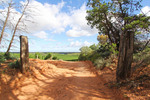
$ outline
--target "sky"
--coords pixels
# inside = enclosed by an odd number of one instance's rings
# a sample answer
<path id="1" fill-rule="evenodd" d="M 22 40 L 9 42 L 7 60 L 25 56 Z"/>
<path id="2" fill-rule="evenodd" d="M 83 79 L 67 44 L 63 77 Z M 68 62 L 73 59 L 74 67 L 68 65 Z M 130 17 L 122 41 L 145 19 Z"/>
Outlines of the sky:
<path id="1" fill-rule="evenodd" d="M 88 24 L 87 26 L 87 22 L 85 18 L 87 9 L 86 4 L 88 0 L 31 0 L 29 5 L 28 12 L 26 12 L 32 16 L 33 17 L 27 16 L 29 17 L 25 17 L 30 19 L 30 21 L 25 21 L 27 28 L 28 34 L 22 34 L 28 37 L 29 45 L 29 51 L 32 52 L 79 52 L 79 49 L 83 46 L 89 46 L 93 44 L 97 44 L 98 43 L 97 39 L 98 31 L 97 29 L 92 29 Z M 150 0 L 143 0 L 142 4 L 143 6 L 142 11 L 147 13 L 150 9 Z M 19 52 L 19 43 L 15 43 L 17 47 L 13 47 L 10 52 Z M 25 1 L 19 0 L 12 0 L 15 2 L 19 4 L 20 3 L 24 4 Z M 6 41 L 6 48 L 0 49 L 0 51 L 5 52 L 8 44 Z M 20 12 L 16 9 L 14 9 L 15 12 Z M 12 20 L 17 20 L 17 16 Z M 148 13 L 148 16 L 150 16 L 150 13 Z M 136 12 L 139 13 L 141 12 Z"/>

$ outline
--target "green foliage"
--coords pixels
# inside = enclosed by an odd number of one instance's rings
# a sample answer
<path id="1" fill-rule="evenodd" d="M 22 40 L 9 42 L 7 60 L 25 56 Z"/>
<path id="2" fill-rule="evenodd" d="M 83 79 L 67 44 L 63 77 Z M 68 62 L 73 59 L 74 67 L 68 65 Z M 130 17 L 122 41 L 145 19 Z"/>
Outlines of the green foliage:
<path id="1" fill-rule="evenodd" d="M 150 63 L 150 47 L 147 47 L 146 49 L 141 52 L 135 53 L 133 57 L 134 62 L 137 63 L 143 60 L 146 65 L 149 65 Z"/>
<path id="2" fill-rule="evenodd" d="M 4 56 L 7 60 L 11 59 L 10 54 L 11 53 L 6 54 L 5 52 Z"/>
<path id="3" fill-rule="evenodd" d="M 111 65 L 116 63 L 113 63 L 113 59 L 115 58 L 112 54 L 111 57 L 110 55 L 108 59 L 100 58 L 96 59 L 94 62 L 94 66 L 96 66 L 96 68 L 101 70 L 105 67 L 109 67 Z"/>
<path id="4" fill-rule="evenodd" d="M 114 55 L 118 53 L 118 51 L 116 49 L 116 44 L 112 43 L 112 45 L 111 45 L 107 43 L 103 44 L 105 45 L 100 45 L 98 52 L 99 52 L 102 58 L 108 58 L 111 54 L 115 54 Z"/>
<path id="5" fill-rule="evenodd" d="M 89 60 L 93 62 L 94 62 L 94 60 L 100 57 L 100 55 L 97 51 L 99 48 L 99 44 L 97 45 L 94 44 L 92 45 L 88 47 L 89 46 L 84 46 L 80 48 L 80 52 L 81 51 L 78 59 L 81 60 L 86 61 L 84 60 Z"/>
<path id="6" fill-rule="evenodd" d="M 64 54 L 56 53 L 51 53 L 52 55 L 52 57 L 53 55 L 55 60 L 57 56 L 57 59 L 60 59 L 68 61 L 77 61 L 79 56 L 79 53 L 68 53 Z M 43 52 L 34 53 L 30 52 L 32 53 L 29 53 L 29 58 L 37 59 L 35 58 L 37 58 L 36 54 L 37 56 L 38 54 L 38 59 L 40 59 L 44 60 L 46 56 L 48 53 L 41 53 Z M 19 59 L 20 57 L 20 53 L 10 53 L 10 56 L 13 58 Z M 0 55 L 4 55 L 4 53 L 0 53 Z"/>
<path id="7" fill-rule="evenodd" d="M 52 58 L 52 54 L 50 53 L 48 53 L 44 59 L 44 60 L 51 59 Z"/>
<path id="8" fill-rule="evenodd" d="M 142 7 L 140 3 L 141 3 L 142 0 L 115 0 L 111 0 L 108 2 L 105 1 L 107 0 L 88 0 L 87 6 L 90 8 L 87 10 L 87 14 L 86 18 L 88 22 L 88 26 L 89 24 L 92 28 L 96 28 L 99 30 L 99 34 L 107 35 L 109 40 L 108 42 L 114 43 L 117 44 L 117 48 L 119 51 L 120 36 L 121 34 L 126 34 L 127 31 L 132 31 L 136 34 L 134 35 L 140 34 L 144 32 L 145 34 L 149 33 L 150 17 L 147 16 L 142 14 L 137 15 L 136 11 L 140 11 L 141 7 Z M 103 40 L 98 37 L 98 40 L 102 41 Z M 123 35 L 125 36 L 127 35 Z"/>
<path id="9" fill-rule="evenodd" d="M 118 52 L 116 49 L 116 44 L 113 44 L 111 45 L 107 43 L 104 44 L 102 45 L 103 44 L 99 45 L 98 43 L 99 48 L 98 46 L 99 49 L 96 49 L 89 52 L 85 51 L 87 52 L 84 51 L 85 49 L 84 50 L 82 46 L 82 52 L 80 54 L 78 59 L 82 61 L 89 60 L 93 62 L 97 69 L 101 69 L 101 70 L 105 67 L 110 65 L 111 64 L 113 59 Z M 87 47 L 86 46 L 86 50 L 89 48 L 94 47 L 96 46 L 91 45 L 93 46 Z"/>
<path id="10" fill-rule="evenodd" d="M 19 69 L 21 65 L 20 61 L 18 60 L 9 64 L 9 67 L 13 69 Z"/>
<path id="11" fill-rule="evenodd" d="M 67 61 L 77 61 L 79 56 L 79 53 L 69 53 L 65 54 L 53 53 L 53 56 L 55 56 L 59 59 Z"/>
<path id="12" fill-rule="evenodd" d="M 37 59 L 41 59 L 42 57 L 40 53 L 38 52 L 35 53 L 35 58 Z"/>
<path id="13" fill-rule="evenodd" d="M 81 51 L 78 59 L 81 60 L 85 61 L 86 60 L 90 60 L 90 58 L 89 58 L 92 54 L 93 50 L 91 48 L 95 49 L 93 47 L 95 46 L 93 45 L 89 47 L 88 46 L 84 46 L 80 48 L 80 52 Z"/>
<path id="14" fill-rule="evenodd" d="M 4 54 L 5 59 L 10 60 L 15 60 L 16 58 L 17 57 L 13 57 L 10 53 L 5 54 L 7 53 Z"/>
<path id="15" fill-rule="evenodd" d="M 81 53 L 79 56 L 78 60 L 83 61 L 84 61 L 88 60 L 88 56 L 84 54 Z"/>
<path id="16" fill-rule="evenodd" d="M 55 60 L 59 59 L 55 56 L 51 59 Z"/>
<path id="17" fill-rule="evenodd" d="M 90 48 L 93 50 L 98 50 L 99 48 L 99 43 L 98 45 L 94 44 L 89 47 Z"/>
<path id="18" fill-rule="evenodd" d="M 107 61 L 102 58 L 98 58 L 100 59 L 96 59 L 94 62 L 94 66 L 96 66 L 96 68 L 101 70 L 105 67 L 107 62 L 105 62 Z"/>
<path id="19" fill-rule="evenodd" d="M 81 54 L 87 55 L 92 52 L 92 49 L 87 46 L 84 46 L 80 48 Z"/>
<path id="20" fill-rule="evenodd" d="M 81 51 L 80 55 L 79 56 L 79 60 L 91 60 L 93 63 L 96 59 L 101 58 L 107 58 L 112 54 L 116 55 L 118 52 L 117 50 L 116 52 L 116 44 L 108 45 L 110 44 L 106 43 L 103 45 L 98 45 L 99 47 L 98 46 L 99 49 L 92 50 L 91 48 L 92 47 L 96 44 L 90 46 L 90 47 L 84 46 L 86 47 L 81 47 L 80 51 Z"/>
<path id="21" fill-rule="evenodd" d="M 5 60 L 5 58 L 3 54 L 0 54 L 0 63 L 3 63 Z"/>

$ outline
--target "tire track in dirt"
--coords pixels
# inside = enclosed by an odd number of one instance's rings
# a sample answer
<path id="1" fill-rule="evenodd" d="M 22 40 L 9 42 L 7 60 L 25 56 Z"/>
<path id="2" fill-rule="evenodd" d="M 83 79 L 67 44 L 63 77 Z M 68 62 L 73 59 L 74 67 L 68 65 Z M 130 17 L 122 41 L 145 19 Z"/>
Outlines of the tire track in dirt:
<path id="1" fill-rule="evenodd" d="M 48 61 L 40 60 L 36 60 L 30 59 L 30 66 L 32 70 L 32 77 L 24 77 L 20 75 L 20 78 L 18 74 L 18 79 L 15 80 L 8 86 L 13 89 L 11 91 L 15 97 L 11 97 L 11 96 L 8 92 L 6 93 L 8 97 L 5 99 L 6 98 L 1 95 L 5 96 L 5 95 L 1 93 L 0 99 L 3 100 L 8 100 L 6 99 L 12 100 L 16 100 L 16 98 L 19 100 L 70 100 L 124 100 L 122 99 L 124 98 L 117 94 L 119 92 L 114 92 L 110 89 L 104 85 L 104 79 L 103 79 L 94 73 L 91 69 L 91 64 L 87 62 L 78 61 L 78 62 L 58 61 L 54 61 L 46 60 Z"/>

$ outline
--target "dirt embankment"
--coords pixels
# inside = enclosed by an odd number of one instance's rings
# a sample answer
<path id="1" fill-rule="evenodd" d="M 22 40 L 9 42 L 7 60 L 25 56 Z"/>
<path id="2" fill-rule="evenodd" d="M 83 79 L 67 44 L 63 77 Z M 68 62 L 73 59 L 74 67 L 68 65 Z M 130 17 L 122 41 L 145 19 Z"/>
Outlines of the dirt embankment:
<path id="1" fill-rule="evenodd" d="M 104 79 L 103 75 L 101 75 L 105 73 L 99 74 L 96 73 L 92 66 L 92 63 L 87 61 L 83 62 L 79 61 L 77 62 L 57 61 L 50 61 L 36 60 L 30 59 L 30 66 L 31 70 L 28 74 L 24 75 L 23 74 L 14 72 L 8 73 L 10 71 L 6 71 L 7 74 L 1 74 L 0 83 L 1 86 L 0 91 L 0 100 L 124 100 L 125 98 L 121 95 L 119 90 L 114 90 L 110 89 L 104 85 L 109 78 L 115 78 L 113 77 L 109 77 L 108 79 Z"/>

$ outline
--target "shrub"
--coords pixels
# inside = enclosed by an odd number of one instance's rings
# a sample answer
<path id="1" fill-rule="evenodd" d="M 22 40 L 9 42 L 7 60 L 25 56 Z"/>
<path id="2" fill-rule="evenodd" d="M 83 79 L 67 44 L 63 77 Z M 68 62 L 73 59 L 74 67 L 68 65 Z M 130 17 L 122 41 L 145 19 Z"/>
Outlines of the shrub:
<path id="1" fill-rule="evenodd" d="M 102 58 L 107 58 L 111 55 L 113 54 L 114 55 L 118 54 L 118 51 L 116 49 L 116 44 L 112 43 L 111 45 L 107 43 L 106 43 L 102 45 L 101 44 L 98 51 L 100 54 Z"/>
<path id="2" fill-rule="evenodd" d="M 55 60 L 59 59 L 55 56 L 51 59 Z"/>
<path id="3" fill-rule="evenodd" d="M 113 60 L 110 56 L 108 59 L 104 59 L 102 58 L 96 59 L 94 62 L 94 66 L 95 64 L 96 68 L 101 70 L 106 67 L 108 67 L 112 64 L 116 64 L 112 62 L 114 61 Z"/>
<path id="4" fill-rule="evenodd" d="M 19 69 L 21 65 L 20 61 L 18 60 L 9 64 L 9 67 L 15 69 Z"/>
<path id="5" fill-rule="evenodd" d="M 99 44 L 95 45 L 97 44 L 94 44 L 89 47 L 90 48 L 95 51 L 99 49 Z"/>
<path id="6" fill-rule="evenodd" d="M 78 58 L 78 60 L 83 61 L 87 60 L 88 56 L 87 58 L 87 55 L 81 53 Z"/>
<path id="7" fill-rule="evenodd" d="M 111 53 L 109 44 L 103 44 L 105 45 L 100 45 L 98 52 L 99 52 L 102 58 L 108 58 L 109 57 Z"/>
<path id="8" fill-rule="evenodd" d="M 148 46 L 146 49 L 141 52 L 139 52 L 135 54 L 134 53 L 133 60 L 133 61 L 137 63 L 143 60 L 145 64 L 148 64 L 146 65 L 150 64 L 150 48 Z"/>
<path id="9" fill-rule="evenodd" d="M 89 60 L 89 56 L 90 56 L 93 50 L 87 46 L 84 46 L 80 48 L 81 53 L 80 54 L 78 58 L 80 60 L 84 60 L 82 61 Z"/>
<path id="10" fill-rule="evenodd" d="M 94 63 L 95 60 L 101 58 L 100 52 L 99 54 L 97 51 L 93 51 L 89 56 L 88 58 L 90 58 L 88 59 Z"/>
<path id="11" fill-rule="evenodd" d="M 0 54 L 0 63 L 4 62 L 5 60 L 5 59 L 4 55 Z"/>
<path id="12" fill-rule="evenodd" d="M 80 48 L 81 54 L 83 54 L 87 55 L 92 52 L 92 49 L 87 46 L 84 46 Z"/>
<path id="13" fill-rule="evenodd" d="M 13 57 L 12 56 L 10 53 L 5 53 L 4 55 L 5 59 L 10 60 L 15 60 L 17 58 Z"/>
<path id="14" fill-rule="evenodd" d="M 38 52 L 36 52 L 35 55 L 35 59 L 41 59 L 41 54 Z"/>
<path id="15" fill-rule="evenodd" d="M 81 52 L 78 59 L 81 60 L 89 60 L 93 62 L 96 67 L 97 68 L 101 70 L 106 66 L 109 66 L 112 62 L 112 60 L 117 56 L 115 55 L 119 52 L 116 50 L 116 44 L 113 44 L 111 45 L 107 43 L 104 44 L 102 45 L 103 44 L 99 45 L 99 49 L 95 49 L 96 47 L 95 45 L 91 45 L 90 47 L 85 46 L 87 47 L 82 47 L 80 50 Z M 89 50 L 92 48 L 94 50 Z"/>
<path id="16" fill-rule="evenodd" d="M 100 59 L 96 59 L 94 63 L 94 65 L 97 67 L 95 68 L 102 70 L 105 66 L 106 68 L 106 62 L 107 64 L 106 60 L 105 60 L 101 58 Z"/>
<path id="17" fill-rule="evenodd" d="M 48 53 L 44 59 L 44 60 L 51 59 L 52 58 L 52 54 L 50 53 Z"/>

